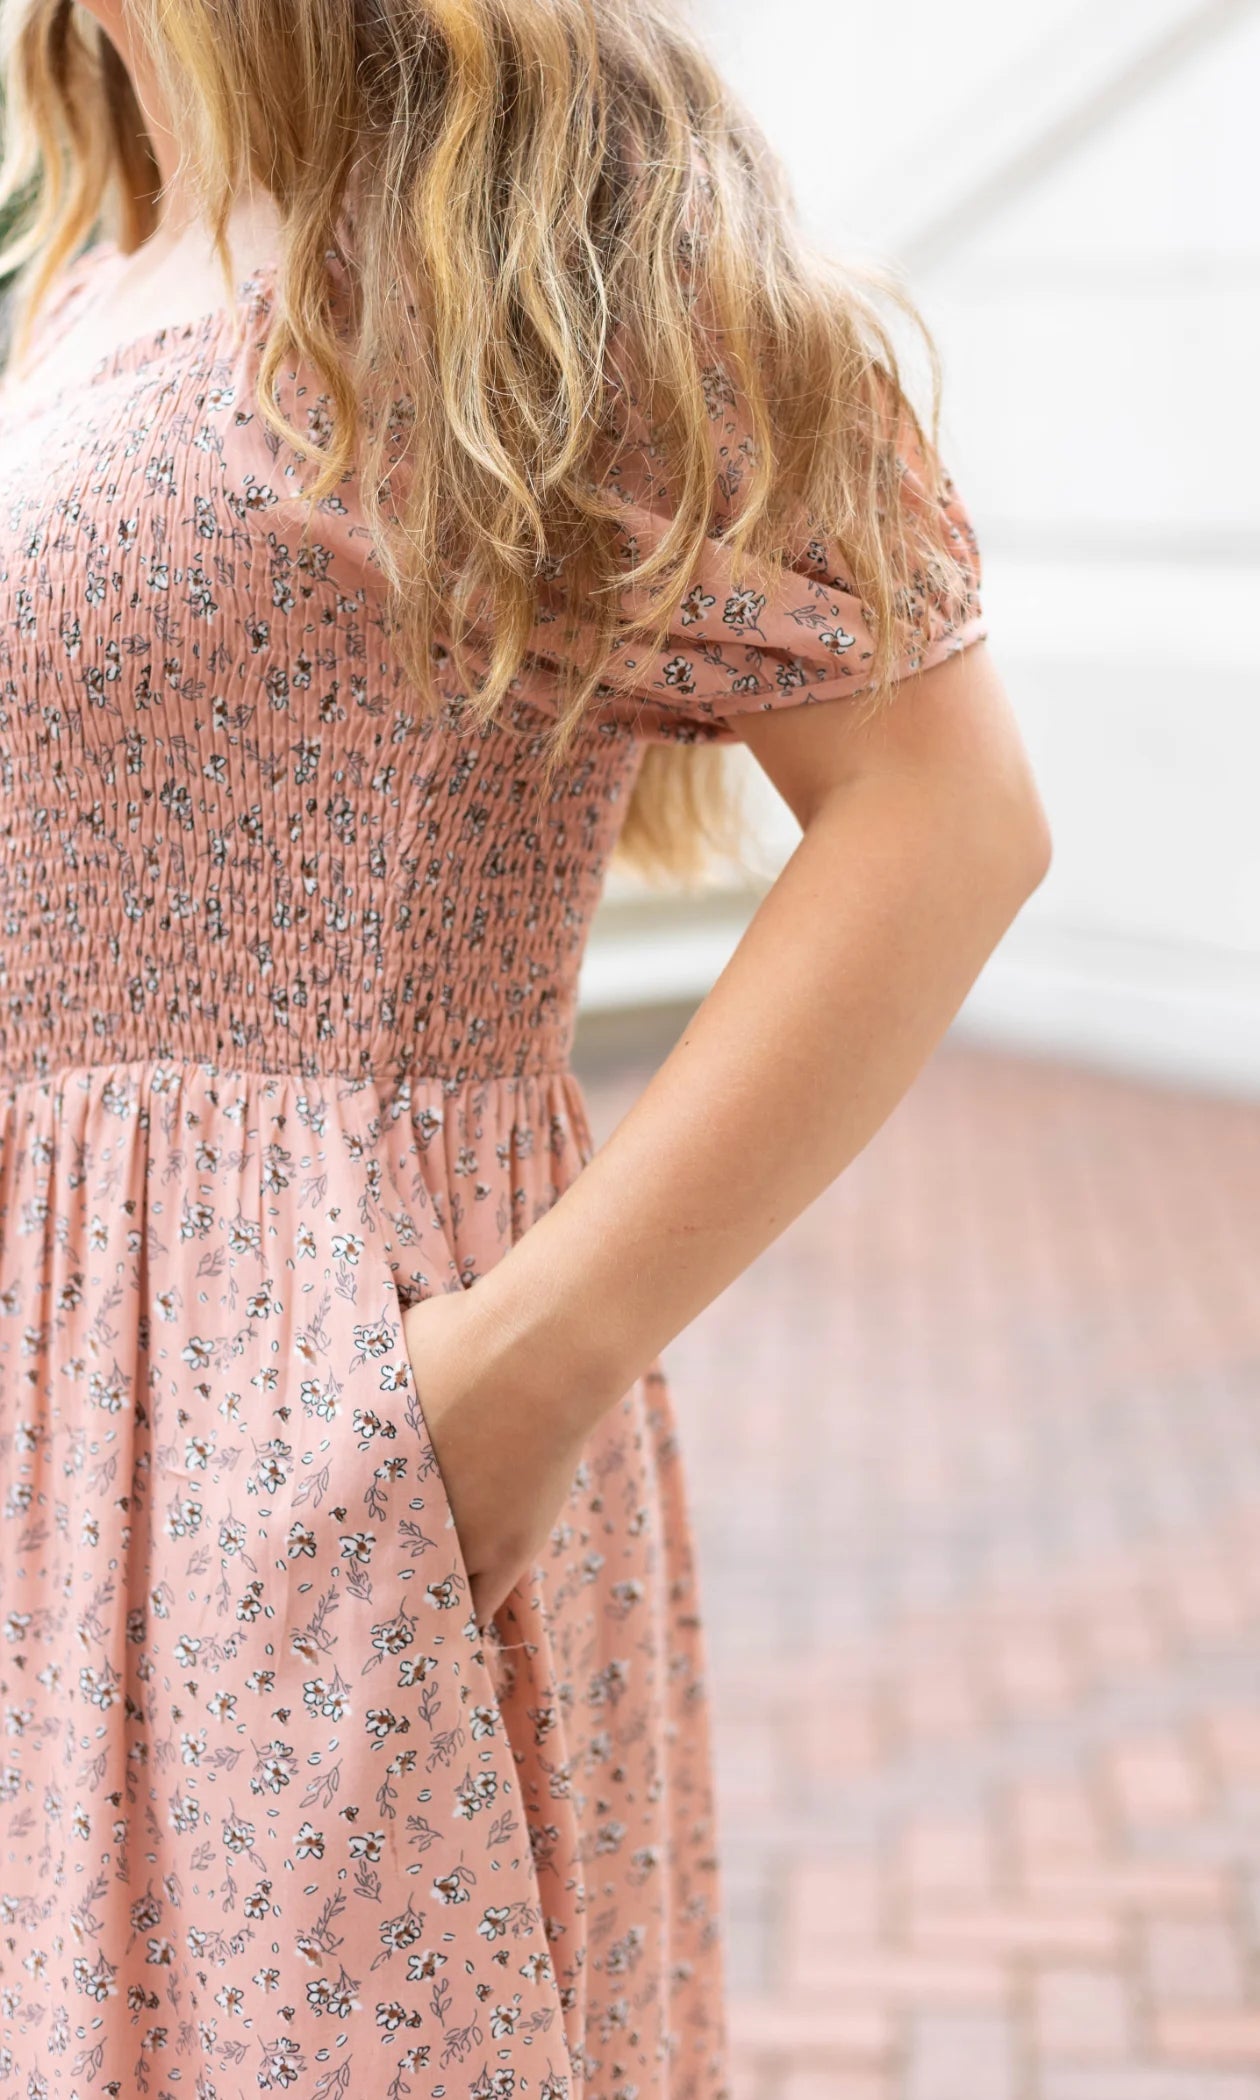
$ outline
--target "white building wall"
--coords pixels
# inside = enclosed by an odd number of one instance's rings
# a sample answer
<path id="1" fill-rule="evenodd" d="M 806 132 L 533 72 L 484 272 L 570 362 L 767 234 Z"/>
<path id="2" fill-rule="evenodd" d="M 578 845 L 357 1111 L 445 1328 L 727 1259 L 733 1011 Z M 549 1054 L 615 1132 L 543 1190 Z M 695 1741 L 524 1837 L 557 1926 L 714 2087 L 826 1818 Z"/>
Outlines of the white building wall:
<path id="1" fill-rule="evenodd" d="M 787 159 L 806 221 L 831 249 L 878 252 L 901 264 L 941 346 L 945 369 L 944 451 L 974 515 L 984 554 L 992 641 L 1037 764 L 1057 844 L 1054 869 L 976 985 L 959 1025 L 991 1035 L 1187 1079 L 1260 1092 L 1260 388 L 1260 7 L 1255 0 L 1091 0 L 1085 9 L 1062 0 L 959 0 L 948 11 L 913 0 L 861 9 L 824 0 L 707 0 L 706 40 Z M 591 950 L 589 997 L 600 1002 L 654 975 L 652 954 L 610 963 L 616 894 Z M 722 942 L 682 921 L 656 966 L 705 988 Z M 787 814 L 762 790 L 763 838 L 772 865 L 796 836 Z"/>

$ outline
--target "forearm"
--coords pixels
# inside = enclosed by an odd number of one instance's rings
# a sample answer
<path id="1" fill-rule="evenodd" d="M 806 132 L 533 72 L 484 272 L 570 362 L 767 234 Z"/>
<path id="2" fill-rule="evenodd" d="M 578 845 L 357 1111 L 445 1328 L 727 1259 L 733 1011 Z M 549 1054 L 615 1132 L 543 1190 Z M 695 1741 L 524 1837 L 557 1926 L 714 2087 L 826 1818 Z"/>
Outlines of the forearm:
<path id="1" fill-rule="evenodd" d="M 1025 830 L 1008 813 L 941 796 L 937 782 L 883 777 L 857 780 L 828 798 L 751 922 L 730 962 L 642 1096 L 580 1176 L 472 1292 L 478 1337 L 503 1376 L 565 1421 L 597 1418 L 666 1343 L 718 1294 L 844 1169 L 890 1112 L 946 1028 L 986 958 L 1040 875 Z"/>

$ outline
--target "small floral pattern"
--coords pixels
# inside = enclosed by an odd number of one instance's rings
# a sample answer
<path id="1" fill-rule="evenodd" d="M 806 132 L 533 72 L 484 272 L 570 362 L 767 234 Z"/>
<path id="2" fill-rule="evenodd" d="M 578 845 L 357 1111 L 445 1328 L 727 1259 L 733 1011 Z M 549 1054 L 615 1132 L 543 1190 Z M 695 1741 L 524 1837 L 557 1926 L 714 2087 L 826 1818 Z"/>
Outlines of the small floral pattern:
<path id="1" fill-rule="evenodd" d="M 669 646 L 591 720 L 558 785 L 539 788 L 555 639 L 547 635 L 501 722 L 475 728 L 452 679 L 441 719 L 422 720 L 384 638 L 379 586 L 352 486 L 325 500 L 304 546 L 297 462 L 262 429 L 250 393 L 271 291 L 262 271 L 220 313 L 116 347 L 77 385 L 5 393 L 0 549 L 0 2089 L 34 2100 L 117 2094 L 537 2100 L 724 2100 L 726 2083 L 718 1887 L 703 1644 L 671 1396 L 655 1363 L 593 1431 L 547 1549 L 482 1634 L 400 1322 L 404 1304 L 474 1284 L 580 1173 L 592 1143 L 568 1057 L 582 947 L 646 737 L 724 737 L 734 711 L 859 689 L 863 628 L 819 549 L 770 606 L 713 573 L 697 578 Z M 48 348 L 114 250 L 80 257 L 42 323 Z M 935 617 L 925 596 L 925 661 L 983 631 Z M 657 529 L 648 460 L 626 495 L 629 531 Z M 318 425 L 328 406 L 290 372 L 290 405 Z M 728 445 L 730 402 L 714 382 L 715 439 Z"/>

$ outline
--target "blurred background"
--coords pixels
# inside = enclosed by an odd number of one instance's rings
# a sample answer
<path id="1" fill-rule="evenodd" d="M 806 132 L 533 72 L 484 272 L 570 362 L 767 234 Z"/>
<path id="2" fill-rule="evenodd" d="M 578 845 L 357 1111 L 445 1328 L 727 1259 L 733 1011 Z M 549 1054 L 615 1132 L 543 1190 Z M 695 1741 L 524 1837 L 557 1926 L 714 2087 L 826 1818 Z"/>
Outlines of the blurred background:
<path id="1" fill-rule="evenodd" d="M 1260 2100 L 1260 730 L 1260 7 L 1254 1 L 884 0 L 692 0 L 705 40 L 786 158 L 804 218 L 833 251 L 875 254 L 901 267 L 942 348 L 943 449 L 980 533 L 994 650 L 1030 744 L 1055 834 L 1056 862 L 913 1092 L 862 1158 L 666 1356 L 693 1482 L 714 1693 L 738 2100 Z M 716 973 L 798 832 L 759 775 L 749 779 L 750 863 L 683 897 L 613 881 L 587 959 L 579 1060 L 601 1136 L 625 1109 Z"/>
<path id="2" fill-rule="evenodd" d="M 942 450 L 978 526 L 993 649 L 1021 719 L 1052 821 L 1056 861 L 913 1091 L 862 1157 L 666 1355 L 690 1472 L 710 1655 L 737 2100 L 1260 2100 L 1260 607 L 1260 0 L 880 0 L 691 0 L 705 40 L 786 159 L 804 220 L 833 251 L 879 256 L 905 273 L 945 363 Z M 586 958 L 577 1058 L 599 1137 L 612 1128 L 686 1023 L 799 834 L 785 807 L 746 761 L 747 859 L 683 894 L 613 877 Z"/>

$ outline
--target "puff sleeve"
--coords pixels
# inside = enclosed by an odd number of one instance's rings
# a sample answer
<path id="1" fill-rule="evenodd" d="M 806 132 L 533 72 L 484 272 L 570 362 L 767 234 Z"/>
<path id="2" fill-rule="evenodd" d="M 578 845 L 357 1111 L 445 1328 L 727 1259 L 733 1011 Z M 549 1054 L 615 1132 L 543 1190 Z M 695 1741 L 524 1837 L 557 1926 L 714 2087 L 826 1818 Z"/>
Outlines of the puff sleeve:
<path id="1" fill-rule="evenodd" d="M 637 737 L 654 741 L 735 741 L 732 719 L 738 715 L 857 695 L 870 687 L 873 641 L 862 601 L 842 562 L 825 541 L 813 540 L 775 577 L 770 591 L 755 591 L 742 583 L 714 537 L 692 577 L 663 645 L 652 652 L 626 647 L 614 660 L 600 719 L 621 724 Z M 931 569 L 916 570 L 906 594 L 913 638 L 894 665 L 897 678 L 933 666 L 988 634 L 981 598 L 982 564 L 977 537 L 963 498 L 938 457 L 935 496 L 912 425 L 902 423 L 896 447 L 902 503 L 941 510 L 944 537 L 965 582 L 961 598 L 956 577 L 947 592 Z M 665 517 L 636 491 L 626 504 L 626 534 L 640 546 L 662 531 Z M 737 427 L 728 423 L 726 452 L 737 439 Z"/>

